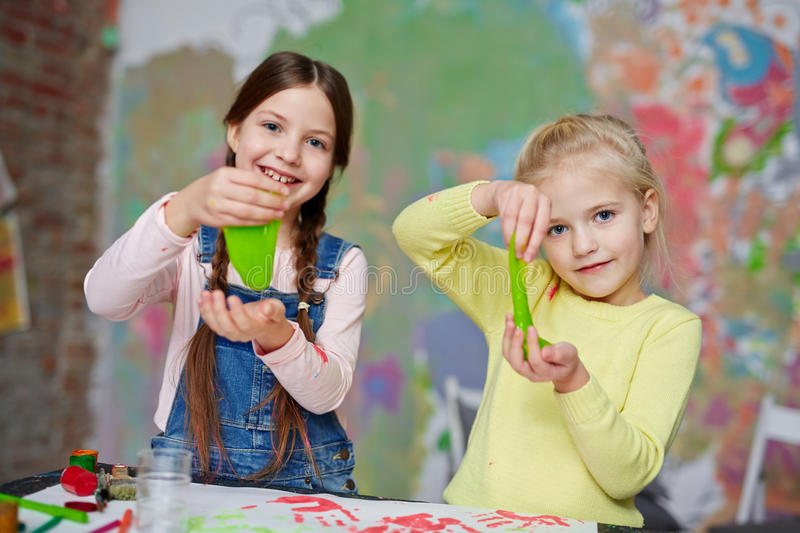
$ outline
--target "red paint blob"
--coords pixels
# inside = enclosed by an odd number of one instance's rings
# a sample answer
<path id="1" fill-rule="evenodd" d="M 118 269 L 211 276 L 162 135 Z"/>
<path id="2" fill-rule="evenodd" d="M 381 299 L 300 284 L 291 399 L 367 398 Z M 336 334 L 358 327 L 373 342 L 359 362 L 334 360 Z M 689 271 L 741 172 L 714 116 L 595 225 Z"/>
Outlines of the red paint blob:
<path id="1" fill-rule="evenodd" d="M 97 504 L 90 502 L 76 501 L 65 502 L 64 506 L 68 508 L 86 512 L 93 512 L 97 510 Z"/>

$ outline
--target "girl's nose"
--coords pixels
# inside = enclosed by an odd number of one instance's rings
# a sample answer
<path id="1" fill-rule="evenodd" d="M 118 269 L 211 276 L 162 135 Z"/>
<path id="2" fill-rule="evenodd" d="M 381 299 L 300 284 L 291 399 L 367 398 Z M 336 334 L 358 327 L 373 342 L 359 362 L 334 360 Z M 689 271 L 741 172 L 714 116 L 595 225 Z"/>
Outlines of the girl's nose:
<path id="1" fill-rule="evenodd" d="M 277 156 L 282 160 L 289 164 L 298 164 L 300 157 L 300 150 L 296 141 L 287 138 L 278 148 L 277 152 Z"/>
<path id="2" fill-rule="evenodd" d="M 573 230 L 573 238 L 572 242 L 573 252 L 575 256 L 584 256 L 593 252 L 596 251 L 598 246 L 597 241 L 591 231 L 587 229 L 579 229 L 577 228 Z"/>

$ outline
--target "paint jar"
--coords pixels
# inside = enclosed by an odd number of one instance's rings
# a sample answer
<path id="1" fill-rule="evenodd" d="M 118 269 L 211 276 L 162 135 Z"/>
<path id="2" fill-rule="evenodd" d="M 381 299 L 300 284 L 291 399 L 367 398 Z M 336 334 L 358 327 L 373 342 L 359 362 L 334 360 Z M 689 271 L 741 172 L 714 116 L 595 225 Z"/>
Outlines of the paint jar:
<path id="1" fill-rule="evenodd" d="M 185 449 L 169 448 L 143 449 L 138 455 L 138 464 L 136 480 L 136 519 L 138 532 L 176 533 L 185 531 L 187 527 L 187 515 L 190 481 L 191 452 Z"/>
<path id="2" fill-rule="evenodd" d="M 69 464 L 82 467 L 90 472 L 95 473 L 97 464 L 98 454 L 97 450 L 80 449 L 76 450 L 73 450 L 69 460 Z"/>
<path id="3" fill-rule="evenodd" d="M 72 465 L 63 470 L 60 480 L 62 487 L 69 492 L 78 496 L 87 496 L 93 494 L 97 487 L 98 483 L 97 476 L 82 467 L 76 465 Z"/>
<path id="4" fill-rule="evenodd" d="M 18 519 L 18 503 L 15 501 L 0 501 L 0 531 L 5 532 L 16 532 L 18 527 L 17 517 Z"/>
<path id="5" fill-rule="evenodd" d="M 129 478 L 112 478 L 109 482 L 108 486 L 109 498 L 112 500 L 136 500 L 136 479 L 128 477 Z"/>

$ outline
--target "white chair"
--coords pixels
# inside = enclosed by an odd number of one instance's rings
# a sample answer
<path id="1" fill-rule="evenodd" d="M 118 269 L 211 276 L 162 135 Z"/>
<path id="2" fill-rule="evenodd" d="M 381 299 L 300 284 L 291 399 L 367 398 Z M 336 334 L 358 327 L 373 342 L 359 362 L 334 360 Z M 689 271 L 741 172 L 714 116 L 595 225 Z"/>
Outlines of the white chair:
<path id="1" fill-rule="evenodd" d="M 450 450 L 453 472 L 458 468 L 466 450 L 467 438 L 482 398 L 482 390 L 462 387 L 459 383 L 458 378 L 452 374 L 445 377 L 445 393 L 448 427 L 450 434 Z"/>
<path id="2" fill-rule="evenodd" d="M 800 409 L 793 408 L 776 405 L 773 396 L 767 394 L 762 400 L 755 429 L 753 441 L 749 456 L 736 518 L 736 524 L 743 524 L 749 522 L 759 523 L 764 521 L 765 515 L 765 483 L 763 477 L 763 465 L 767 441 L 772 440 L 796 445 L 800 445 Z"/>

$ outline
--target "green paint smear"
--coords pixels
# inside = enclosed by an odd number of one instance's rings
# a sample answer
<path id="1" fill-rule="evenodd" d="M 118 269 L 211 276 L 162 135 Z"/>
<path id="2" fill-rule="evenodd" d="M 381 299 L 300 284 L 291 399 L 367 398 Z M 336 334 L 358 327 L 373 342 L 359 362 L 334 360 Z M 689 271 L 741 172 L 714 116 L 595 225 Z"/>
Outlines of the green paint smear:
<path id="1" fill-rule="evenodd" d="M 194 516 L 188 518 L 187 525 L 188 531 L 200 530 L 203 526 L 205 522 L 205 516 Z"/>
<path id="2" fill-rule="evenodd" d="M 437 450 L 445 452 L 450 451 L 452 447 L 451 438 L 451 433 L 447 430 L 442 432 L 437 442 Z"/>
<path id="3" fill-rule="evenodd" d="M 119 41 L 119 37 L 117 28 L 113 26 L 106 26 L 101 29 L 100 36 L 100 40 L 103 46 L 108 49 L 114 50 L 118 47 Z"/>
<path id="4" fill-rule="evenodd" d="M 218 533 L 229 533 L 243 531 L 263 533 L 278 533 L 278 531 L 262 526 L 255 526 L 248 523 L 244 520 L 246 517 L 244 513 L 235 513 L 221 513 L 214 516 L 215 519 L 225 520 L 232 519 L 241 519 L 242 521 L 236 524 L 208 525 L 205 523 L 207 516 L 200 516 L 190 517 L 187 522 L 187 532 Z"/>
<path id="5" fill-rule="evenodd" d="M 750 249 L 747 264 L 747 268 L 750 273 L 754 274 L 762 270 L 766 264 L 767 247 L 761 238 L 757 237 L 753 240 Z"/>
<path id="6" fill-rule="evenodd" d="M 792 122 L 786 122 L 781 124 L 764 144 L 753 155 L 747 163 L 739 167 L 734 167 L 726 162 L 723 155 L 724 146 L 730 134 L 739 122 L 733 118 L 728 118 L 723 121 L 719 132 L 715 138 L 713 145 L 711 170 L 709 180 L 713 181 L 719 176 L 723 174 L 733 177 L 740 177 L 749 172 L 756 172 L 764 169 L 768 159 L 780 155 L 782 151 L 781 141 L 792 129 Z"/>

